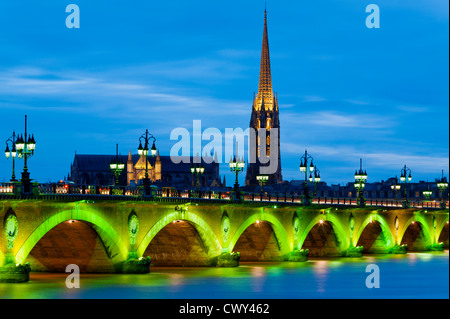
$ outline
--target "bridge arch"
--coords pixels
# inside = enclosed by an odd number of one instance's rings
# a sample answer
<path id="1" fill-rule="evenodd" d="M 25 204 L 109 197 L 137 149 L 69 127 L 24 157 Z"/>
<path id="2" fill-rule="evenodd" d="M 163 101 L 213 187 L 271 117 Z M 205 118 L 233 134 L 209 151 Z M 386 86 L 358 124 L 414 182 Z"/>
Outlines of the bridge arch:
<path id="1" fill-rule="evenodd" d="M 232 238 L 228 247 L 228 251 L 232 252 L 238 241 L 246 229 L 247 229 L 252 225 L 258 222 L 267 222 L 271 226 L 279 247 L 281 256 L 285 255 L 292 251 L 293 247 L 292 243 L 289 239 L 287 232 L 284 227 L 278 219 L 274 216 L 270 214 L 256 213 L 247 218 L 238 228 L 235 232 Z"/>
<path id="2" fill-rule="evenodd" d="M 364 231 L 368 226 L 374 222 L 377 222 L 381 228 L 382 235 L 383 235 L 386 248 L 390 248 L 395 246 L 395 239 L 393 234 L 389 226 L 389 223 L 383 217 L 378 214 L 372 214 L 367 216 L 361 225 L 356 235 L 353 239 L 353 245 L 354 247 L 358 246 L 358 242 L 359 242 Z"/>
<path id="3" fill-rule="evenodd" d="M 447 215 L 445 219 L 441 222 L 440 226 L 436 229 L 435 240 L 436 243 L 439 243 L 439 238 L 440 240 L 442 233 L 443 235 L 444 228 L 447 227 L 447 233 L 448 231 L 449 216 Z M 448 248 L 448 237 L 447 240 L 447 246 L 444 248 Z"/>
<path id="4" fill-rule="evenodd" d="M 422 241 L 417 244 L 421 244 L 419 250 L 425 250 L 427 246 L 432 245 L 433 241 L 429 225 L 424 216 L 420 214 L 416 214 L 408 219 L 404 224 L 400 232 L 399 233 L 397 241 L 399 245 L 406 242 L 407 238 L 405 238 L 407 231 L 414 227 L 416 228 L 415 232 L 420 232 L 414 239 L 416 241 L 417 237 L 423 236 Z M 409 244 L 408 249 L 409 251 L 412 247 L 411 248 Z"/>
<path id="5" fill-rule="evenodd" d="M 320 214 L 313 219 L 303 231 L 298 244 L 297 249 L 301 250 L 308 235 L 310 233 L 314 226 L 321 224 L 321 221 L 330 223 L 333 230 L 335 232 L 339 247 L 338 248 L 340 252 L 344 252 L 346 250 L 350 247 L 350 241 L 349 236 L 342 224 L 338 218 L 331 214 Z"/>
<path id="6" fill-rule="evenodd" d="M 76 209 L 71 210 L 67 210 L 56 214 L 48 218 L 36 228 L 21 246 L 15 255 L 15 259 L 17 263 L 24 263 L 29 254 L 43 236 L 56 226 L 64 222 L 72 220 L 83 221 L 92 224 L 94 229 L 103 242 L 104 243 L 109 245 L 111 254 L 111 262 L 114 265 L 127 259 L 128 250 L 116 230 L 103 218 L 93 211 L 88 211 Z"/>
<path id="7" fill-rule="evenodd" d="M 211 258 L 218 256 L 222 250 L 220 243 L 216 235 L 208 224 L 200 217 L 193 213 L 185 211 L 181 216 L 179 212 L 170 213 L 156 222 L 143 238 L 137 250 L 137 255 L 141 257 L 157 234 L 165 227 L 170 224 L 179 220 L 188 222 L 194 226 L 200 237 L 206 250 L 208 257 Z"/>

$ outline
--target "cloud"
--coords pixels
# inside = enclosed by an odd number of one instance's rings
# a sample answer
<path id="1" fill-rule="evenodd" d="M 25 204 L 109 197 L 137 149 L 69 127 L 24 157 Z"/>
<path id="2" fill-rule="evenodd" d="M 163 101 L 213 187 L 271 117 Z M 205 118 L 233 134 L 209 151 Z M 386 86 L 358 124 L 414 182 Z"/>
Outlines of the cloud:
<path id="1" fill-rule="evenodd" d="M 340 113 L 332 111 L 319 111 L 310 113 L 303 114 L 291 113 L 284 115 L 284 121 L 291 123 L 308 123 L 308 126 L 312 126 L 317 125 L 317 126 L 336 127 L 350 128 L 373 129 L 387 128 L 392 125 L 392 119 L 386 116 L 381 116 L 377 114 L 352 114 Z"/>
<path id="2" fill-rule="evenodd" d="M 416 106 L 402 105 L 397 107 L 399 110 L 410 113 L 421 113 L 428 112 L 430 111 L 429 107 L 421 106 Z"/>
<path id="3" fill-rule="evenodd" d="M 308 149 L 308 153 L 314 154 L 313 156 L 318 159 L 332 161 L 336 163 L 343 162 L 353 163 L 356 159 L 363 158 L 366 165 L 374 167 L 381 167 L 384 169 L 396 169 L 400 170 L 405 163 L 408 167 L 413 168 L 422 172 L 431 173 L 436 172 L 436 167 L 448 168 L 449 164 L 448 157 L 437 154 L 418 155 L 413 151 L 408 153 L 395 150 L 388 151 L 378 150 L 359 149 L 352 146 L 342 145 L 327 146 L 319 145 L 311 145 Z M 282 154 L 287 154 L 290 156 L 303 154 L 304 150 L 299 148 L 297 144 L 286 142 L 281 143 Z"/>
<path id="4" fill-rule="evenodd" d="M 168 114 L 173 118 L 183 118 L 187 115 L 205 117 L 217 114 L 217 108 L 227 109 L 227 113 L 231 116 L 242 115 L 248 115 L 248 107 L 249 101 L 243 101 L 223 100 L 203 95 L 201 97 L 189 95 L 189 90 L 163 86 L 159 85 L 143 84 L 139 82 L 129 83 L 123 81 L 113 80 L 122 78 L 119 73 L 112 77 L 99 73 L 94 74 L 78 72 L 54 72 L 36 68 L 23 67 L 0 72 L 0 94 L 6 97 L 12 97 L 16 100 L 35 98 L 45 99 L 59 102 L 56 106 L 41 105 L 35 101 L 33 104 L 17 103 L 27 107 L 33 107 L 41 109 L 58 109 L 71 112 L 95 114 L 102 117 L 123 118 L 137 118 L 144 117 L 148 118 L 163 117 L 167 119 Z M 7 108 L 11 106 L 11 102 L 1 103 L 0 107 Z"/>

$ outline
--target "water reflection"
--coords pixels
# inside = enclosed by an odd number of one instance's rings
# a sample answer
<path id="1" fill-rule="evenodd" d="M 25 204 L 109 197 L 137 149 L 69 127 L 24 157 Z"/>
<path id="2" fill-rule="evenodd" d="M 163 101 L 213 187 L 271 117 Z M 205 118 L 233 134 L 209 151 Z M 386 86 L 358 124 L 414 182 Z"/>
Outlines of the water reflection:
<path id="1" fill-rule="evenodd" d="M 69 289 L 65 287 L 66 274 L 31 273 L 30 282 L 18 284 L 0 284 L 0 298 L 27 298 L 32 299 L 49 298 L 158 298 L 162 299 L 179 298 L 197 299 L 202 298 L 238 299 L 243 298 L 291 299 L 310 298 L 449 298 L 449 257 L 448 250 L 444 252 L 410 253 L 403 255 L 372 255 L 356 258 L 315 259 L 301 263 L 243 263 L 238 268 L 157 268 L 152 267 L 150 274 L 137 275 L 105 274 L 82 274 L 80 280 L 81 289 Z M 381 289 L 367 289 L 365 285 L 367 275 L 365 271 L 367 264 L 376 264 L 380 266 L 381 282 Z"/>
<path id="2" fill-rule="evenodd" d="M 329 271 L 330 262 L 325 260 L 319 260 L 314 263 L 313 272 L 317 280 L 317 291 L 320 292 L 325 292 L 325 287 L 327 279 L 327 275 Z"/>

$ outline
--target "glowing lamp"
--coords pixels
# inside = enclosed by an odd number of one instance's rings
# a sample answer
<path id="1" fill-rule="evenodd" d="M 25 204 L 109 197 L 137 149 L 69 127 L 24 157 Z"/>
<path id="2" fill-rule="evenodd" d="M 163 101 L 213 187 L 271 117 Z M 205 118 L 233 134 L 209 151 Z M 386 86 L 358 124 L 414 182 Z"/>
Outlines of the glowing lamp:
<path id="1" fill-rule="evenodd" d="M 155 146 L 155 142 L 154 141 L 151 149 L 151 154 L 153 157 L 156 156 L 157 150 Z"/>
<path id="2" fill-rule="evenodd" d="M 35 148 L 36 143 L 34 139 L 34 135 L 32 135 L 31 138 L 30 137 L 27 143 L 27 148 L 31 151 L 33 152 Z"/>
<path id="3" fill-rule="evenodd" d="M 21 135 L 20 135 L 17 140 L 16 143 L 17 150 L 20 151 L 24 149 L 25 145 L 24 141 Z"/>

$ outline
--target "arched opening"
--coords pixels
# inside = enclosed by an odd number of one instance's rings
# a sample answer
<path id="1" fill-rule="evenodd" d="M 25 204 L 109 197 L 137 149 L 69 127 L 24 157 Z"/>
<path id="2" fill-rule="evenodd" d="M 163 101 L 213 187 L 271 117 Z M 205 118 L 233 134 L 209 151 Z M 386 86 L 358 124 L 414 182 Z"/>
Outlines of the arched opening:
<path id="1" fill-rule="evenodd" d="M 72 264 L 76 264 L 82 273 L 110 273 L 114 272 L 114 268 L 111 258 L 111 254 L 105 246 L 98 234 L 93 224 L 87 222 L 75 220 L 68 220 L 57 225 L 47 232 L 34 246 L 26 258 L 26 262 L 30 262 L 31 270 L 34 271 L 57 272 L 65 272 L 67 265 Z"/>
<path id="2" fill-rule="evenodd" d="M 440 234 L 438 241 L 438 243 L 444 242 L 444 249 L 449 249 L 449 223 L 447 222 L 444 226 Z"/>
<path id="3" fill-rule="evenodd" d="M 246 228 L 237 241 L 232 251 L 240 253 L 240 262 L 259 262 L 278 261 L 282 261 L 282 256 L 279 244 L 272 227 L 270 223 L 265 221 L 257 221 Z"/>
<path id="4" fill-rule="evenodd" d="M 420 222 L 413 221 L 408 227 L 405 232 L 402 239 L 401 244 L 402 245 L 406 244 L 408 247 L 408 251 L 422 251 L 426 250 L 426 247 L 429 243 L 429 239 L 425 235 Z"/>
<path id="5" fill-rule="evenodd" d="M 145 250 L 143 256 L 151 256 L 151 266 L 191 267 L 208 266 L 212 265 L 207 253 L 207 249 L 195 227 L 189 222 L 181 220 L 177 220 L 170 223 L 160 230 L 151 241 Z"/>
<path id="6" fill-rule="evenodd" d="M 363 253 L 369 253 L 373 254 L 382 253 L 387 253 L 389 248 L 387 243 L 387 239 L 385 235 L 381 226 L 380 222 L 374 220 L 368 223 L 361 234 L 358 241 L 356 246 L 364 246 Z"/>
<path id="7" fill-rule="evenodd" d="M 331 223 L 327 221 L 321 221 L 313 226 L 306 237 L 302 245 L 302 249 L 309 249 L 309 257 L 322 257 L 339 256 L 340 251 L 339 246 L 339 242 L 336 234 Z"/>

